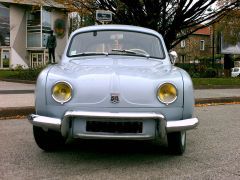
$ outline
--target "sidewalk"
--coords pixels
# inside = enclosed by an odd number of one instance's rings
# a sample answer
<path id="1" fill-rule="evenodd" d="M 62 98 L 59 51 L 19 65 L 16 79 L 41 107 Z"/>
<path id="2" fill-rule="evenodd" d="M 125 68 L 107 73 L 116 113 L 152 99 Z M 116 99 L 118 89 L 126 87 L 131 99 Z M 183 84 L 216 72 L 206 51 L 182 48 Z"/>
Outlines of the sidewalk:
<path id="1" fill-rule="evenodd" d="M 0 118 L 2 117 L 21 115 L 26 115 L 32 112 L 34 112 L 34 96 L 35 84 L 29 84 L 10 82 L 0 81 Z M 240 102 L 240 89 L 197 89 L 199 90 L 195 90 L 195 98 L 196 104 L 220 103 L 239 102 Z"/>
<path id="2" fill-rule="evenodd" d="M 236 102 L 240 102 L 240 89 L 235 89 L 236 88 L 232 89 L 198 89 L 194 91 L 195 95 L 195 104 L 207 104 L 220 103 L 220 104 Z"/>
<path id="3" fill-rule="evenodd" d="M 0 108 L 15 107 L 19 107 L 34 106 L 34 94 L 35 86 L 34 84 L 30 84 L 16 83 L 10 82 L 0 81 L 0 100 L 1 98 L 0 104 Z"/>

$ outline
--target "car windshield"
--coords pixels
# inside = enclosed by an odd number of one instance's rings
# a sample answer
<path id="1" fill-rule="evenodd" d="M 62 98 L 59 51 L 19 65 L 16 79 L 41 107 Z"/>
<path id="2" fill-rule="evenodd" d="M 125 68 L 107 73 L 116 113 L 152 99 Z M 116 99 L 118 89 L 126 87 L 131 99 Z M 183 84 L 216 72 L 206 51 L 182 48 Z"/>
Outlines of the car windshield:
<path id="1" fill-rule="evenodd" d="M 153 35 L 138 32 L 126 31 L 111 31 L 97 31 L 81 33 L 75 35 L 71 41 L 70 45 L 68 49 L 68 56 L 71 57 L 79 56 L 94 55 L 104 55 L 117 54 L 134 56 L 138 56 L 151 57 L 163 59 L 165 57 L 163 49 L 159 38 Z"/>
<path id="2" fill-rule="evenodd" d="M 233 72 L 237 72 L 240 71 L 240 68 L 233 68 Z"/>

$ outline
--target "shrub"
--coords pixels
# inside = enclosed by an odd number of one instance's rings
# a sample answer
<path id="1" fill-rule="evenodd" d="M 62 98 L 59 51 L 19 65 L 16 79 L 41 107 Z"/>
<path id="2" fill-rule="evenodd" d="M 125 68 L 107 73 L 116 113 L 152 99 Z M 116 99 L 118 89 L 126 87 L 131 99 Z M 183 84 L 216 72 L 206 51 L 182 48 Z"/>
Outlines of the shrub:
<path id="1" fill-rule="evenodd" d="M 215 64 L 213 69 L 212 66 L 210 63 L 205 63 L 204 64 L 202 60 L 201 62 L 203 63 L 196 64 L 191 64 L 179 63 L 175 66 L 177 66 L 187 71 L 192 78 L 195 78 L 202 77 L 202 78 L 222 76 L 221 73 L 223 69 L 222 64 Z"/>
<path id="2" fill-rule="evenodd" d="M 17 67 L 10 69 L 15 72 L 17 73 L 15 73 L 8 78 L 18 79 L 25 80 L 30 80 L 35 81 L 40 73 L 46 66 L 37 67 L 33 68 L 29 68 L 27 69 L 20 65 L 15 66 Z"/>
<path id="3" fill-rule="evenodd" d="M 193 78 L 200 78 L 200 76 L 201 78 L 200 73 L 196 72 L 189 72 L 189 75 Z"/>
<path id="4" fill-rule="evenodd" d="M 205 72 L 203 73 L 203 77 L 208 78 L 212 78 L 217 76 L 217 70 L 213 68 L 207 68 Z"/>
<path id="5" fill-rule="evenodd" d="M 31 68 L 24 70 L 20 70 L 18 74 L 18 76 L 20 79 L 29 80 L 36 80 L 38 76 L 43 69 L 43 67 L 39 68 Z"/>

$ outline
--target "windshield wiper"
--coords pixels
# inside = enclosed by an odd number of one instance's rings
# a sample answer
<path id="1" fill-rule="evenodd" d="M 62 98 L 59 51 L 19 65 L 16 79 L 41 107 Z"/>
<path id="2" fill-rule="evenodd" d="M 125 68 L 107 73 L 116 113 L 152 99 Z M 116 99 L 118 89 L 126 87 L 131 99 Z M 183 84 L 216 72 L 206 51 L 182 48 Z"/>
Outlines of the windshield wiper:
<path id="1" fill-rule="evenodd" d="M 133 50 L 129 49 L 131 50 L 125 49 L 112 49 L 113 52 L 120 52 L 132 54 L 137 55 L 144 56 L 148 58 L 151 56 L 143 50 L 141 51 L 138 49 L 131 49 Z"/>
<path id="2" fill-rule="evenodd" d="M 80 53 L 72 54 L 71 57 L 81 56 L 86 55 L 104 55 L 108 56 L 108 53 L 106 52 L 84 52 Z"/>

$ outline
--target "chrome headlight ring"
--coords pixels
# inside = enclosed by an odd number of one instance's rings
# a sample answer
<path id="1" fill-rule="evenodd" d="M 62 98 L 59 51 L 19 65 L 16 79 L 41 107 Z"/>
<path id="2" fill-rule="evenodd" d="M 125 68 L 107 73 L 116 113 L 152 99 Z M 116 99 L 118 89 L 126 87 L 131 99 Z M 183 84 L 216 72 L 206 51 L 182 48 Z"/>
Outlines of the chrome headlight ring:
<path id="1" fill-rule="evenodd" d="M 178 97 L 178 90 L 174 84 L 167 82 L 160 84 L 157 90 L 157 97 L 160 102 L 164 104 L 168 105 L 174 102 L 175 102 Z"/>
<path id="2" fill-rule="evenodd" d="M 59 81 L 57 82 L 53 85 L 51 90 L 52 98 L 57 102 L 61 104 L 63 104 L 71 100 L 72 96 L 73 89 L 71 84 L 65 81 Z"/>

